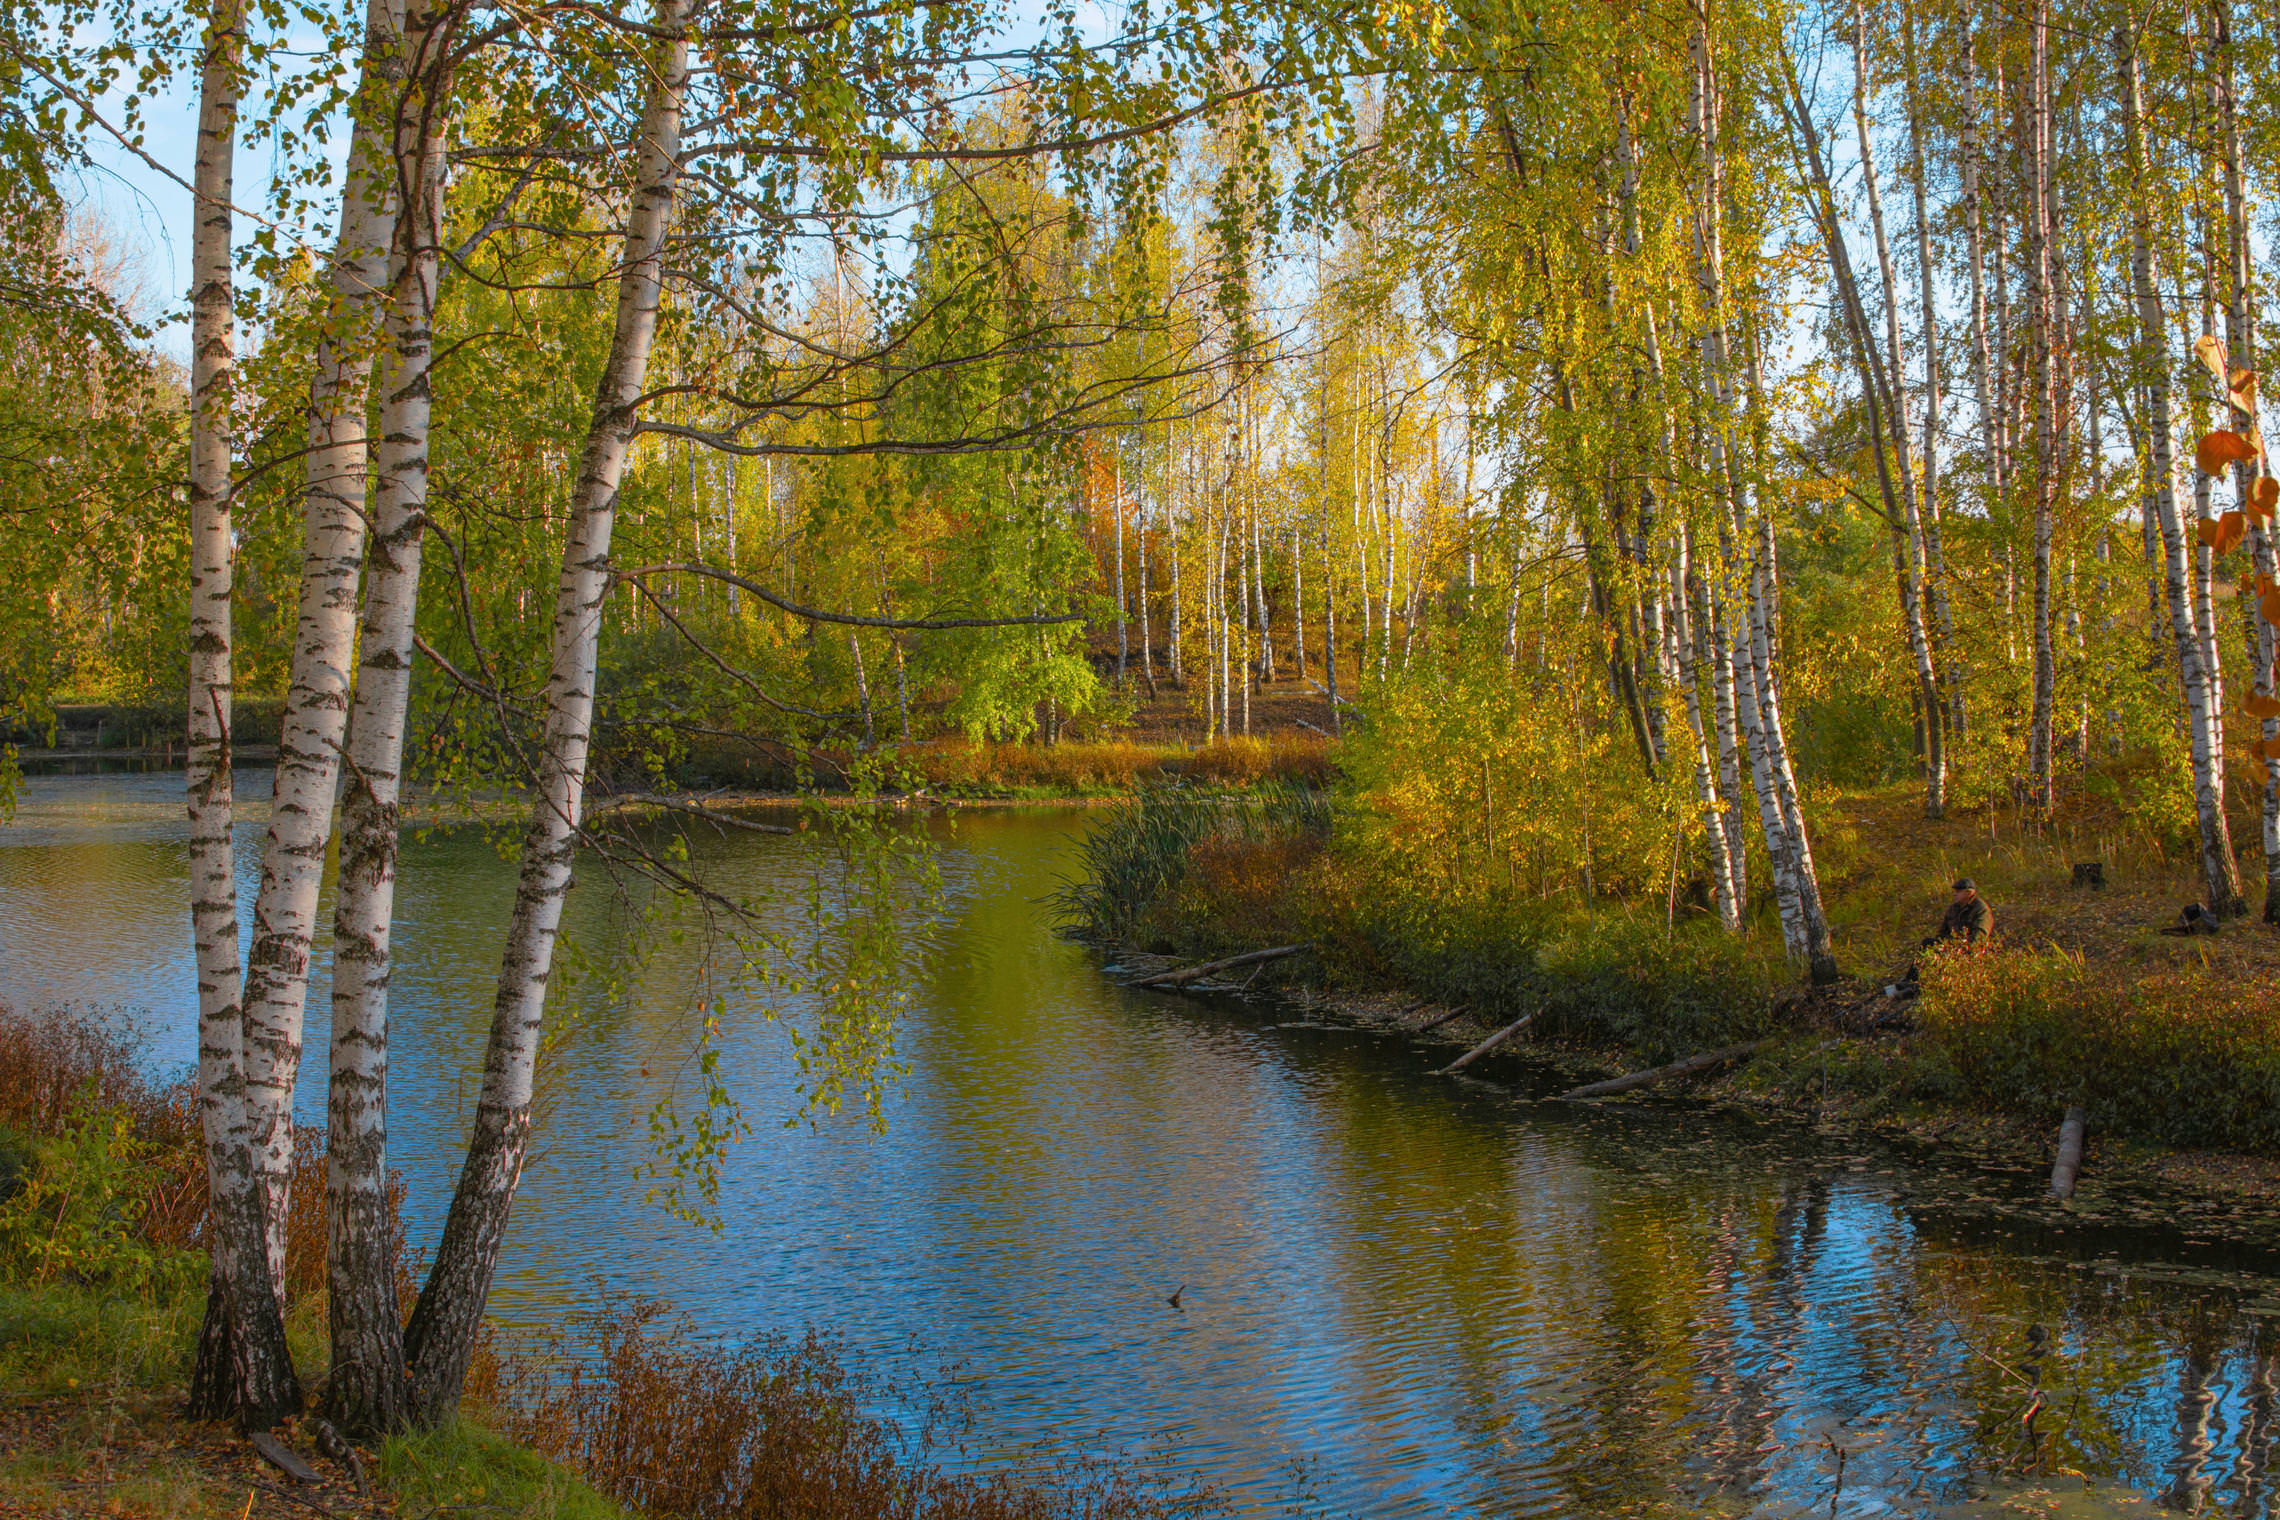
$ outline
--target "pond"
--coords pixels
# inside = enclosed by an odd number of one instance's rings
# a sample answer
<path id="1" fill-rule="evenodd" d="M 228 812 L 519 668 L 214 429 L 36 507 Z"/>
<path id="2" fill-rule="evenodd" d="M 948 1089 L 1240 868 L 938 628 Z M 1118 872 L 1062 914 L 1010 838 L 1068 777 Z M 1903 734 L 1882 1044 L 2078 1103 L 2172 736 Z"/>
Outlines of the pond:
<path id="1" fill-rule="evenodd" d="M 599 1296 L 659 1296 L 724 1338 L 820 1327 L 862 1363 L 958 1381 L 979 1419 L 983 1462 L 1035 1444 L 1156 1451 L 1180 1475 L 1222 1484 L 1254 1512 L 1377 1516 L 2117 1514 L 2200 1508 L 2266 1514 L 2279 1418 L 2280 1283 L 2261 1260 L 2205 1264 L 1958 1223 L 1903 1160 L 1675 1103 L 1600 1109 L 1532 1103 L 1508 1067 L 1471 1082 L 1429 1076 L 1444 1053 L 1264 1004 L 1183 999 L 1117 987 L 1091 951 L 1058 938 L 1040 901 L 1068 866 L 1083 810 L 979 810 L 926 820 L 942 850 L 940 898 L 910 905 L 913 931 L 930 935 L 881 1135 L 858 1112 L 786 1129 L 793 1073 L 782 1030 L 733 997 L 723 1019 L 723 1067 L 755 1125 L 723 1177 L 719 1234 L 674 1221 L 645 1199 L 650 1109 L 684 1065 L 700 967 L 694 940 L 662 940 L 586 1011 L 550 1062 L 537 1147 L 514 1219 L 494 1310 L 509 1329 L 552 1326 Z M 179 773 L 32 777 L 0 842 L 0 999 L 22 1009 L 74 1003 L 140 1011 L 168 1067 L 188 1066 L 193 1002 Z M 513 870 L 495 840 L 465 828 L 406 841 L 393 1020 L 392 1160 L 409 1177 L 414 1245 L 437 1228 L 478 1063 Z M 795 889 L 815 860 L 813 839 L 742 835 L 698 847 L 702 868 L 738 892 Z M 604 960 L 632 921 L 592 882 L 576 893 L 567 932 Z M 319 1117 L 325 993 L 319 980 L 299 1106 Z M 241 861 L 255 856 L 257 804 L 241 834 Z M 245 771 L 240 793 L 259 801 L 267 775 Z"/>

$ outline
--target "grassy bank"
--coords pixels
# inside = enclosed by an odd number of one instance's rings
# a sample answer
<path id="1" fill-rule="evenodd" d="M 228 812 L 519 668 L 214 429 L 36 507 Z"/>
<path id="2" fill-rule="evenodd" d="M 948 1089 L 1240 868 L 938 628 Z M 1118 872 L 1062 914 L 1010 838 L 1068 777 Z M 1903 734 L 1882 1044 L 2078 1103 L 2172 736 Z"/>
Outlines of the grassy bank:
<path id="1" fill-rule="evenodd" d="M 981 1436 L 937 1390 L 853 1369 L 815 1337 L 726 1347 L 703 1339 L 662 1304 L 611 1302 L 549 1343 L 480 1352 L 459 1421 L 361 1448 L 356 1465 L 320 1456 L 313 1426 L 289 1421 L 281 1435 L 323 1478 L 306 1487 L 265 1466 L 233 1429 L 183 1419 L 186 1377 L 205 1302 L 201 1153 L 190 1091 L 143 1081 L 132 1036 L 85 1016 L 0 1014 L 0 1390 L 0 1516 L 252 1517 L 298 1515 L 428 1517 L 472 1513 L 546 1520 L 604 1520 L 639 1515 L 675 1520 L 860 1520 L 923 1515 L 941 1520 L 1167 1520 L 1222 1512 L 1214 1494 L 1178 1488 L 1137 1463 L 1017 1454 L 1011 1462 L 977 1462 Z M 304 1132 L 287 1234 L 287 1328 L 306 1388 L 321 1390 L 326 1370 L 321 1135 Z M 916 1410 L 909 1420 L 882 1418 L 879 1409 Z M 407 1309 L 415 1286 L 407 1273 L 398 1288 Z"/>
<path id="2" fill-rule="evenodd" d="M 1308 939 L 1319 953 L 1265 974 L 1356 994 L 1392 989 L 1471 1013 L 1460 1028 L 1490 1029 L 1535 1010 L 1529 1038 L 1624 1070 L 1761 1035 L 1782 1036 L 1755 1090 L 1776 1102 L 1793 1095 L 1780 1069 L 1811 1051 L 1817 1104 L 1841 1096 L 1857 1115 L 1906 1121 L 1962 1109 L 2050 1125 L 2072 1103 L 2088 1107 L 2094 1134 L 2186 1147 L 2280 1155 L 2280 934 L 2243 919 L 2215 938 L 2176 939 L 2159 933 L 2199 891 L 2195 865 L 2146 830 L 2090 813 L 2037 833 L 1978 808 L 1924 821 L 1914 786 L 1826 795 L 1814 811 L 1819 865 L 1844 983 L 1808 998 L 1784 957 L 1771 903 L 1760 893 L 1740 939 L 1724 934 L 1675 870 L 1656 892 L 1533 891 L 1513 873 L 1424 881 L 1389 867 L 1353 814 L 1219 802 L 1173 793 L 1144 795 L 1100 818 L 1090 849 L 1087 882 L 1063 906 L 1087 933 L 1146 951 L 1200 957 Z M 1883 988 L 1904 978 L 1960 875 L 1973 876 L 1997 910 L 1997 940 L 1984 949 L 1922 957 L 1920 1000 L 1886 999 Z M 2072 866 L 2093 859 L 2104 865 L 2105 888 L 2076 886 Z"/>
<path id="3" fill-rule="evenodd" d="M 960 738 L 883 744 L 866 758 L 842 747 L 794 751 L 769 743 L 717 743 L 690 750 L 673 769 L 676 781 L 693 788 L 729 787 L 761 791 L 793 791 L 818 782 L 827 789 L 842 784 L 866 759 L 879 784 L 899 789 L 922 790 L 936 797 L 1015 800 L 1122 795 L 1141 787 L 1175 782 L 1203 786 L 1246 786 L 1277 779 L 1319 785 L 1329 776 L 1330 741 L 1301 732 L 1265 737 L 1221 737 L 1208 744 L 1137 738 L 1067 739 L 1059 743 L 972 743 Z"/>

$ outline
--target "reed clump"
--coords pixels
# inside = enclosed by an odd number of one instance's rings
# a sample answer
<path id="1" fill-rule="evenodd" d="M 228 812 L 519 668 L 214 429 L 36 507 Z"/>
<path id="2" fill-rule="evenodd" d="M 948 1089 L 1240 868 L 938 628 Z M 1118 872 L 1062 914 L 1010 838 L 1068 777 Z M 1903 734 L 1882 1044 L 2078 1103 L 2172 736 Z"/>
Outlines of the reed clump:
<path id="1" fill-rule="evenodd" d="M 1063 925 L 1088 938 L 1112 943 L 1132 936 L 1142 916 L 1171 901 L 1189 875 L 1199 847 L 1216 840 L 1219 861 L 1228 864 L 1258 848 L 1326 839 L 1330 821 L 1328 798 L 1319 790 L 1292 782 L 1269 781 L 1241 792 L 1176 785 L 1144 787 L 1097 819 L 1081 843 L 1076 873 L 1054 894 L 1053 905 Z"/>
<path id="2" fill-rule="evenodd" d="M 768 1338 L 735 1348 L 712 1345 L 655 1301 L 608 1309 L 587 1320 L 584 1354 L 567 1355 L 559 1344 L 499 1359 L 480 1389 L 491 1423 L 511 1439 L 581 1474 L 599 1491 L 658 1520 L 1138 1520 L 1176 1520 L 1224 1513 L 1220 1497 L 1206 1489 L 1174 1489 L 1131 1460 L 1039 1459 L 974 1471 L 968 1424 L 954 1406 L 928 1390 L 891 1386 L 851 1372 L 818 1336 Z M 897 1407 L 914 1411 L 908 1425 L 876 1412 Z"/>

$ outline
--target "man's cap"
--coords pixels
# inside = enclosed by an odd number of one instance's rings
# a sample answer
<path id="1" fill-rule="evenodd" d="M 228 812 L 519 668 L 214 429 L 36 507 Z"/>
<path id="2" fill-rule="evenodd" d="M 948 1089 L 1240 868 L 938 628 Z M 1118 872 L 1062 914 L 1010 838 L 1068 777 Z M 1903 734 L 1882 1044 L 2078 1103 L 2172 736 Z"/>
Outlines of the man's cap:
<path id="1" fill-rule="evenodd" d="M 1953 890 L 1959 892 L 1975 890 L 1975 883 L 1970 877 L 1959 878 L 1955 883 Z"/>

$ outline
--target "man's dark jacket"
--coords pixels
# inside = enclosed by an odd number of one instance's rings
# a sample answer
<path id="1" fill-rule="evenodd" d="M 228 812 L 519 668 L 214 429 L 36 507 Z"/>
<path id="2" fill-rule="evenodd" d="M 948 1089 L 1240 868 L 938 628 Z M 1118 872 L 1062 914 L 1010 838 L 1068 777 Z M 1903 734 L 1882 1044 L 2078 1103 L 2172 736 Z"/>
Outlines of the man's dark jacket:
<path id="1" fill-rule="evenodd" d="M 1961 937 L 1968 943 L 1984 940 L 1992 933 L 1993 916 L 1991 908 L 1984 898 L 1974 893 L 1971 897 L 1951 904 L 1945 912 L 1938 936 L 1940 940 Z"/>

